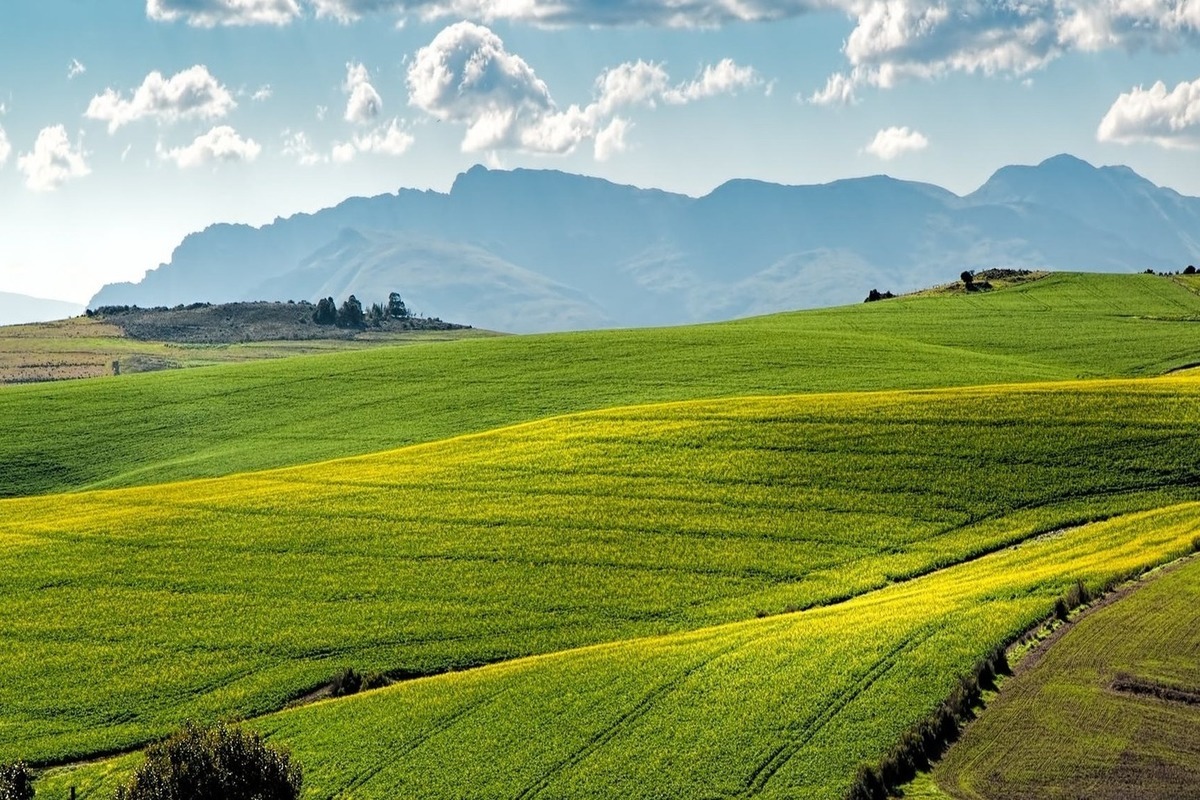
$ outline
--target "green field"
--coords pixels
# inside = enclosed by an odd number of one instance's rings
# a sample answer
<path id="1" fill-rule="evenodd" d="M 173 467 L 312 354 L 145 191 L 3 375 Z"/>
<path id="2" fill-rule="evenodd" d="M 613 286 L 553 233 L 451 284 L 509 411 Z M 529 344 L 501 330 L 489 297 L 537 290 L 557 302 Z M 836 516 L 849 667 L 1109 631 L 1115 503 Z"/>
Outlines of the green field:
<path id="1" fill-rule="evenodd" d="M 309 798 L 476 797 L 841 797 L 860 763 L 877 761 L 909 726 L 928 715 L 980 658 L 1044 617 L 1076 579 L 1096 588 L 1192 551 L 1200 533 L 1200 374 L 1152 376 L 1200 362 L 1200 300 L 1191 284 L 1165 277 L 1058 275 L 984 295 L 941 294 L 706 326 L 464 341 L 0 390 L 9 435 L 0 446 L 0 675 L 0 758 L 59 764 L 138 747 L 191 719 L 249 718 L 305 764 Z M 411 679 L 389 689 L 276 713 L 347 667 Z M 71 784 L 103 799 L 137 755 L 46 775 L 39 797 L 64 797 Z"/>
<path id="2" fill-rule="evenodd" d="M 77 317 L 66 320 L 0 327 L 0 385 L 33 383 L 113 376 L 113 361 L 119 361 L 122 375 L 163 370 L 248 362 L 302 355 L 362 350 L 380 346 L 457 340 L 491 335 L 483 331 L 468 330 L 440 332 L 430 331 L 365 333 L 353 339 L 322 339 L 275 341 L 258 341 L 230 344 L 202 345 L 140 340 L 128 337 L 119 326 L 93 318 Z"/>
<path id="3" fill-rule="evenodd" d="M 944 391 L 783 397 L 629 408 L 558 419 L 359 459 L 178 485 L 12 500 L 0 503 L 0 615 L 10 621 L 1 635 L 0 758 L 61 759 L 140 743 L 191 716 L 262 713 L 330 677 L 340 667 L 428 672 L 651 633 L 693 628 L 837 600 L 1077 522 L 1200 497 L 1194 433 L 1200 421 L 1200 380 L 1167 379 Z"/>
<path id="4" fill-rule="evenodd" d="M 877 591 L 832 607 L 671 635 L 582 649 L 413 682 L 346 700 L 329 701 L 268 717 L 255 723 L 273 742 L 287 744 L 306 767 L 306 797 L 395 798 L 623 797 L 632 798 L 698 797 L 835 798 L 843 794 L 858 763 L 886 750 L 909 725 L 927 715 L 978 657 L 1046 615 L 1056 598 L 1077 578 L 1096 586 L 1188 551 L 1200 525 L 1200 504 L 1190 503 L 1083 527 Z M 69 785 L 81 787 L 84 796 L 101 796 L 137 760 L 128 758 L 51 775 L 43 784 L 43 797 L 65 797 Z"/>
<path id="5" fill-rule="evenodd" d="M 1006 382 L 1156 374 L 1200 361 L 1200 299 L 1180 277 L 1064 274 L 990 294 L 900 298 L 886 302 L 702 326 L 474 340 L 124 377 L 112 380 L 7 387 L 0 391 L 0 414 L 9 428 L 0 442 L 0 497 L 223 475 L 373 452 L 560 414 L 622 405 L 713 397 L 950 386 Z"/>
<path id="6" fill-rule="evenodd" d="M 1191 796 L 1200 784 L 1200 561 L 1195 561 L 1151 581 L 1118 602 L 1082 619 L 1032 667 L 1005 684 L 1002 692 L 933 773 L 935 781 L 954 797 L 975 800 L 1075 800 L 1084 786 L 1093 800 L 1169 800 Z"/>

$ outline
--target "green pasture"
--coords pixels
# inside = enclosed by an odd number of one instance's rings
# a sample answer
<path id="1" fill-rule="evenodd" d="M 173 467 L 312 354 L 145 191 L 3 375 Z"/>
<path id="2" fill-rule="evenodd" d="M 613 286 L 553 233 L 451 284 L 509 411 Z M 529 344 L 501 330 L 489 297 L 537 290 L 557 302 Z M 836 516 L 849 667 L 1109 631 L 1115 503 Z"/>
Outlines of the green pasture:
<path id="1" fill-rule="evenodd" d="M 0 501 L 0 734 L 0 760 L 58 761 L 141 744 L 188 719 L 262 714 L 328 679 L 340 668 L 424 674 L 632 637 L 680 631 L 835 602 L 1078 523 L 1199 498 L 1200 379 L 1176 377 L 930 391 L 750 398 L 624 408 L 571 416 L 355 459 L 215 480 Z"/>
<path id="2" fill-rule="evenodd" d="M 0 440 L 0 497 L 209 477 L 368 453 L 560 414 L 627 404 L 748 395 L 911 388 L 1156 374 L 1200 361 L 1200 299 L 1182 280 L 1156 276 L 1056 274 L 1039 281 L 985 294 L 929 296 L 701 326 L 469 340 L 53 384 L 0 388 L 0 417 L 6 421 Z"/>

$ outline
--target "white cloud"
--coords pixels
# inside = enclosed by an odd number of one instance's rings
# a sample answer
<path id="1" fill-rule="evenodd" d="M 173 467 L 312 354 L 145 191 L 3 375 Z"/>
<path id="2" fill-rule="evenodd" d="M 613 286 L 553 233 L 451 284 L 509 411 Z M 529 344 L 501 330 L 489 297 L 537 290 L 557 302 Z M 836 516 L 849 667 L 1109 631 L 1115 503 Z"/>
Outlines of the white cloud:
<path id="1" fill-rule="evenodd" d="M 182 169 L 193 168 L 214 163 L 253 162 L 261 152 L 261 146 L 252 139 L 242 138 L 231 126 L 219 126 L 198 137 L 189 146 L 159 151 L 160 157 L 174 162 Z"/>
<path id="2" fill-rule="evenodd" d="M 151 72 L 128 100 L 121 93 L 109 88 L 102 94 L 93 97 L 85 113 L 88 118 L 108 122 L 108 130 L 111 134 L 124 125 L 145 118 L 152 118 L 169 123 L 182 119 L 211 119 L 225 117 L 237 105 L 230 92 L 211 75 L 204 65 L 196 65 L 167 79 L 158 71 Z"/>
<path id="3" fill-rule="evenodd" d="M 297 0 L 146 0 L 146 12 L 149 19 L 171 22 L 181 19 L 194 26 L 201 27 L 255 25 L 259 24 L 282 25 L 289 23 L 301 15 L 301 10 Z"/>
<path id="4" fill-rule="evenodd" d="M 68 66 L 68 70 L 67 74 L 68 80 L 72 79 L 86 73 L 87 69 L 85 65 L 81 63 L 78 59 L 72 59 L 71 63 Z"/>
<path id="5" fill-rule="evenodd" d="M 893 126 L 879 131 L 871 143 L 866 146 L 865 151 L 885 161 L 891 160 L 907 153 L 920 151 L 926 149 L 929 144 L 928 139 L 920 133 L 907 127 L 897 127 Z"/>
<path id="6" fill-rule="evenodd" d="M 8 159 L 11 154 L 12 150 L 11 144 L 3 127 L 0 125 L 0 168 L 6 164 Z"/>
<path id="7" fill-rule="evenodd" d="M 326 161 L 325 157 L 318 153 L 312 145 L 306 133 L 299 131 L 293 132 L 289 130 L 283 131 L 284 144 L 282 150 L 283 155 L 294 158 L 301 166 L 310 166 Z"/>
<path id="8" fill-rule="evenodd" d="M 810 102 L 827 104 L 852 100 L 856 88 L 867 86 L 889 88 L 906 79 L 933 79 L 952 72 L 1024 77 L 1069 52 L 1150 47 L 1170 50 L 1200 41 L 1200 3 L 1195 0 L 967 0 L 958 4 L 945 0 L 832 0 L 832 4 L 850 13 L 855 25 L 843 48 L 851 70 L 831 77 L 824 89 L 813 93 Z"/>
<path id="9" fill-rule="evenodd" d="M 273 96 L 273 90 L 271 84 L 264 84 L 251 95 L 251 99 L 256 102 L 263 102 L 269 99 Z"/>
<path id="10" fill-rule="evenodd" d="M 846 75 L 837 73 L 828 78 L 825 88 L 815 92 L 807 98 L 808 102 L 818 105 L 850 105 L 856 103 L 857 99 L 854 81 Z"/>
<path id="11" fill-rule="evenodd" d="M 1125 144 L 1150 143 L 1166 148 L 1200 148 L 1200 79 L 1190 82 L 1182 82 L 1169 92 L 1163 82 L 1159 81 L 1148 89 L 1139 86 L 1119 96 L 1102 119 L 1097 131 L 1098 141 Z"/>
<path id="12" fill-rule="evenodd" d="M 343 84 L 343 89 L 349 97 L 344 117 L 346 121 L 364 125 L 374 122 L 382 112 L 382 99 L 370 82 L 369 73 L 363 64 L 347 63 L 347 76 Z"/>
<path id="13" fill-rule="evenodd" d="M 357 149 L 351 141 L 344 143 L 338 143 L 333 146 L 331 154 L 332 160 L 336 163 L 347 163 L 353 160 L 357 153 Z"/>
<path id="14" fill-rule="evenodd" d="M 368 133 L 355 137 L 353 141 L 354 146 L 359 152 L 395 156 L 403 155 L 415 141 L 413 136 L 399 126 L 399 120 L 393 119 L 389 125 Z"/>
<path id="15" fill-rule="evenodd" d="M 55 190 L 70 180 L 88 175 L 91 171 L 86 162 L 86 154 L 82 148 L 82 141 L 73 147 L 63 124 L 41 129 L 31 152 L 20 156 L 17 161 L 18 168 L 25 174 L 27 186 L 32 190 L 42 192 Z"/>
<path id="16" fill-rule="evenodd" d="M 703 69 L 697 79 L 673 87 L 663 65 L 641 61 L 622 64 L 601 74 L 595 84 L 596 99 L 586 106 L 572 105 L 563 110 L 556 105 L 547 86 L 521 57 L 506 50 L 503 40 L 486 27 L 461 21 L 446 28 L 410 62 L 407 78 L 411 104 L 439 120 L 462 125 L 466 128 L 462 145 L 464 152 L 490 152 L 506 150 L 554 154 L 569 153 L 585 140 L 605 137 L 596 152 L 606 158 L 623 150 L 630 123 L 613 118 L 619 109 L 637 106 L 654 107 L 658 102 L 682 104 L 762 83 L 757 73 L 728 59 Z"/>
<path id="17" fill-rule="evenodd" d="M 317 14 L 349 22 L 371 13 L 386 12 L 401 15 L 414 15 L 427 21 L 454 18 L 478 19 L 485 22 L 512 21 L 547 26 L 578 25 L 648 25 L 674 27 L 709 27 L 731 22 L 782 19 L 817 9 L 824 9 L 839 6 L 834 0 L 653 0 L 311 0 Z"/>
<path id="18" fill-rule="evenodd" d="M 616 116 L 605 128 L 596 134 L 594 145 L 594 155 L 597 161 L 607 161 L 615 154 L 624 153 L 627 149 L 626 136 L 633 124 L 627 119 Z"/>
<path id="19" fill-rule="evenodd" d="M 732 59 L 726 58 L 717 64 L 706 66 L 697 79 L 666 92 L 663 97 L 668 103 L 683 104 L 724 94 L 736 94 L 738 91 L 760 85 L 762 81 L 755 70 L 751 67 L 736 64 Z"/>

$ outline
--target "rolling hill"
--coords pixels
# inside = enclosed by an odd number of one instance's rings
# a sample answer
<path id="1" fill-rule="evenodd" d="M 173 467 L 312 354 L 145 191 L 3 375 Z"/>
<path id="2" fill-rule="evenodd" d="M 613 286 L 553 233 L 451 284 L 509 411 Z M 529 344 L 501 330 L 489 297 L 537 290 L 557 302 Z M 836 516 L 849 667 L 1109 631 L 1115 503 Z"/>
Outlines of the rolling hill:
<path id="1" fill-rule="evenodd" d="M 1 439 L 0 539 L 0 758 L 66 765 L 41 776 L 38 798 L 104 798 L 140 758 L 134 749 L 190 720 L 243 718 L 295 752 L 306 768 L 306 797 L 844 797 L 860 763 L 879 763 L 905 732 L 929 717 L 980 660 L 1046 617 L 1078 580 L 1095 591 L 1193 551 L 1200 540 L 1200 465 L 1194 445 L 1200 402 L 1200 314 L 1195 277 L 1061 274 L 989 293 L 937 292 L 876 303 L 699 326 L 457 341 L 0 390 L 0 408 L 15 435 Z M 355 697 L 302 705 L 346 666 L 399 682 Z"/>
<path id="2" fill-rule="evenodd" d="M 877 176 L 814 186 L 783 186 L 748 180 L 732 180 L 699 199 L 551 171 L 470 169 L 445 194 L 411 190 L 370 198 L 355 198 L 314 214 L 299 214 L 261 227 L 219 224 L 184 238 L 169 263 L 149 272 L 140 283 L 107 285 L 90 305 L 173 305 L 198 301 L 317 299 L 324 296 L 383 299 L 394 289 L 422 312 L 491 329 L 519 332 L 687 323 L 854 302 L 873 288 L 911 291 L 973 268 L 1015 267 L 1133 272 L 1149 267 L 1174 271 L 1200 259 L 1200 201 L 1154 185 L 1124 167 L 1096 167 L 1069 156 L 1056 156 L 1034 167 L 1004 167 L 975 192 L 962 198 L 940 187 Z"/>
<path id="3" fill-rule="evenodd" d="M 629 404 L 739 395 L 951 386 L 1019 381 L 1155 374 L 1200 361 L 1200 300 L 1194 279 L 1153 276 L 1063 274 L 995 293 L 918 297 L 702 326 L 501 338 L 404 347 L 68 384 L 10 387 L 0 393 L 0 409 L 12 434 L 0 439 L 0 496 L 205 477 L 373 452 L 560 414 Z"/>
<path id="4" fill-rule="evenodd" d="M 1181 568 L 1155 578 L 1115 604 L 1099 610 L 1080 621 L 1033 666 L 1005 684 L 1002 693 L 937 768 L 934 777 L 958 797 L 973 800 L 1060 800 L 1078 797 L 1078 787 L 1085 784 L 1095 800 L 1171 800 L 1189 796 L 1200 783 L 1200 664 L 1195 656 L 1200 646 L 1200 561 L 1193 560 Z"/>

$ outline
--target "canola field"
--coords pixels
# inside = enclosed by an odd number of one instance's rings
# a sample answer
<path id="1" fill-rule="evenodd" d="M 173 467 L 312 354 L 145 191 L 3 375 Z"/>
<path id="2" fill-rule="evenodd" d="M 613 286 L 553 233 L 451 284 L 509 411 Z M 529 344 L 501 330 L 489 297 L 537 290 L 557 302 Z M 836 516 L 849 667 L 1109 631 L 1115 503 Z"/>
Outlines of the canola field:
<path id="1" fill-rule="evenodd" d="M 937 295 L 686 328 L 471 340 L 0 390 L 0 620 L 0 763 L 19 758 L 47 768 L 37 797 L 106 799 L 140 757 L 133 751 L 190 720 L 245 719 L 294 752 L 306 769 L 306 798 L 477 797 L 843 797 L 860 763 L 876 763 L 908 727 L 927 716 L 982 657 L 1046 616 L 1077 579 L 1095 588 L 1190 553 L 1200 540 L 1200 374 L 1182 369 L 1200 363 L 1200 283 L 1175 277 L 1061 275 L 983 295 Z M 348 667 L 401 680 L 390 689 L 288 709 Z"/>
<path id="2" fill-rule="evenodd" d="M 368 457 L 209 481 L 0 501 L 0 674 L 0 759 L 65 760 L 140 744 L 191 718 L 262 714 L 332 677 L 339 668 L 425 674 L 608 641 L 695 628 L 832 603 L 1072 525 L 1200 498 L 1200 461 L 1193 434 L 1200 419 L 1200 380 L 1173 378 L 918 392 L 775 397 L 626 408 L 566 417 Z"/>
<path id="3" fill-rule="evenodd" d="M 981 656 L 1047 615 L 1058 597 L 1077 579 L 1097 587 L 1190 551 L 1200 527 L 1200 503 L 1190 503 L 1120 517 L 1033 541 L 830 607 L 675 634 L 585 648 L 416 681 L 342 700 L 326 701 L 255 721 L 274 743 L 287 745 L 306 767 L 306 797 L 381 800 L 398 797 L 444 798 L 589 797 L 840 798 L 858 765 L 886 751 L 906 728 L 927 715 Z M 66 797 L 69 785 L 81 788 L 83 797 L 104 797 L 138 760 L 132 757 L 51 774 L 42 784 L 43 797 Z"/>

